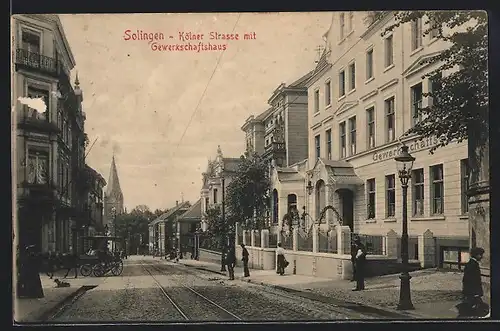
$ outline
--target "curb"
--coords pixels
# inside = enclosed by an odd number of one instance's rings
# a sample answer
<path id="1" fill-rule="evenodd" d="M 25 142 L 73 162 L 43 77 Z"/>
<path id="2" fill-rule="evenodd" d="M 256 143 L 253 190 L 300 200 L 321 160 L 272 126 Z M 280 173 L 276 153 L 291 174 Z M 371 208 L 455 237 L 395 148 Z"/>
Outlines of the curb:
<path id="1" fill-rule="evenodd" d="M 402 312 L 393 309 L 381 308 L 377 306 L 357 303 L 348 301 L 340 301 L 344 304 L 351 306 L 353 308 L 347 307 L 346 308 L 354 311 L 353 306 L 357 307 L 372 311 L 376 314 L 382 316 L 387 317 L 391 317 L 395 319 L 406 319 L 410 318 L 419 319 L 423 319 L 436 318 L 428 316 L 416 314 L 409 312 L 402 313 Z M 256 281 L 258 282 L 253 281 L 250 279 L 238 278 L 234 278 L 237 280 L 277 289 L 287 292 L 297 293 L 311 295 L 315 297 L 317 301 L 323 302 L 323 303 L 339 304 L 338 301 L 334 303 L 332 299 L 323 295 L 315 293 L 292 289 L 284 286 L 277 285 Z M 227 276 L 226 273 L 192 265 L 186 264 L 182 264 L 185 266 L 225 276 Z"/>

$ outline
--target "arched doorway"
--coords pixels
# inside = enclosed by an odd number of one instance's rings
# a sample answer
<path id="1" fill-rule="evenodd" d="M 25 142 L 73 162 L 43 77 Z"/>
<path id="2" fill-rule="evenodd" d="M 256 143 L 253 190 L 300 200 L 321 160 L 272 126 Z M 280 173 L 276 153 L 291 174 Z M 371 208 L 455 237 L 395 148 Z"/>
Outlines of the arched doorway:
<path id="1" fill-rule="evenodd" d="M 340 212 L 343 222 L 343 226 L 350 226 L 351 231 L 354 231 L 353 227 L 354 221 L 354 195 L 352 191 L 348 189 L 339 189 L 335 192 L 339 195 L 339 202 Z"/>
<path id="2" fill-rule="evenodd" d="M 273 191 L 272 198 L 272 217 L 273 223 L 278 223 L 279 202 L 278 197 L 278 192 L 275 188 Z"/>
<path id="3" fill-rule="evenodd" d="M 297 196 L 294 194 L 289 194 L 287 198 L 287 213 L 297 212 L 298 211 L 297 206 Z"/>
<path id="4" fill-rule="evenodd" d="M 326 200 L 325 183 L 323 180 L 319 180 L 316 184 L 316 197 L 315 201 L 316 207 L 316 219 L 318 219 L 319 218 L 322 211 L 326 205 Z"/>

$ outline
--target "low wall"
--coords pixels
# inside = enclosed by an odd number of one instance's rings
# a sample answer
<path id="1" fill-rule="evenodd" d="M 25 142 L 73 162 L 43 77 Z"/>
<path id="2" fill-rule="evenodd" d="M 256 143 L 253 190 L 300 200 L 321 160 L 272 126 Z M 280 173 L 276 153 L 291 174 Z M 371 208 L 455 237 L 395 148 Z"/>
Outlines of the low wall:
<path id="1" fill-rule="evenodd" d="M 221 262 L 221 253 L 219 252 L 199 248 L 199 260 L 201 261 L 215 263 L 220 264 Z"/>
<path id="2" fill-rule="evenodd" d="M 265 248 L 246 246 L 249 253 L 249 268 L 252 269 L 268 270 L 272 270 L 276 268 L 276 264 L 275 249 L 273 248 Z M 236 256 L 239 265 L 241 263 L 242 255 L 242 249 L 239 245 L 236 248 Z"/>

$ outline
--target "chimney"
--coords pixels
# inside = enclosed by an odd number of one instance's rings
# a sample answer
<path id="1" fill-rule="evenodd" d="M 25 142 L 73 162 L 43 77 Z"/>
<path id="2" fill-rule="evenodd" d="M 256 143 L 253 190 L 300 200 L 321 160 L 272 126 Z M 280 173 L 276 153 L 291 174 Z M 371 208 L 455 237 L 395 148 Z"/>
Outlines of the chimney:
<path id="1" fill-rule="evenodd" d="M 179 202 L 179 201 L 177 199 L 176 204 L 177 207 Z"/>

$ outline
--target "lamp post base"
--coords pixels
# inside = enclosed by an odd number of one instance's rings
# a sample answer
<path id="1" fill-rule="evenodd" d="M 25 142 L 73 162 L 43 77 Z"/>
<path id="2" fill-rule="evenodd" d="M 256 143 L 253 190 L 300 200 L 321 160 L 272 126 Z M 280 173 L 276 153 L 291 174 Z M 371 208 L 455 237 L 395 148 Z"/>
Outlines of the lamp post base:
<path id="1" fill-rule="evenodd" d="M 415 309 L 413 305 L 411 300 L 410 283 L 411 276 L 407 272 L 403 272 L 399 277 L 401 281 L 400 294 L 400 298 L 399 303 L 397 307 L 398 310 L 413 310 Z"/>

